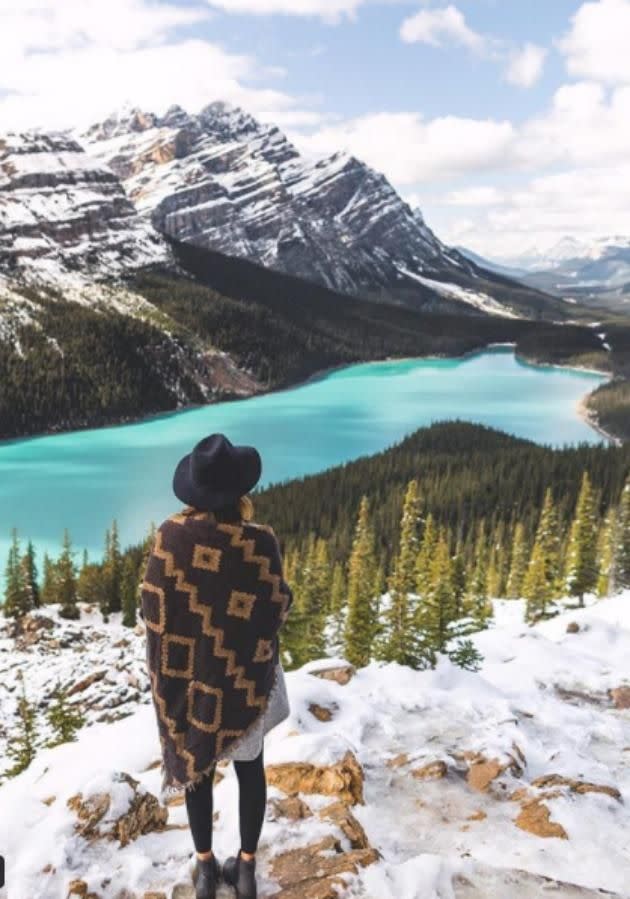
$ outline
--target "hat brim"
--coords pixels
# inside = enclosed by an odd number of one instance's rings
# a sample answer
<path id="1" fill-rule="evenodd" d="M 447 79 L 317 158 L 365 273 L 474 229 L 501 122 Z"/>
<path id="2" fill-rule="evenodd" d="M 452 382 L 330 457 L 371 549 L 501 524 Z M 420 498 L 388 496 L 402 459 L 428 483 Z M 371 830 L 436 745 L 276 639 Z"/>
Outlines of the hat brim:
<path id="1" fill-rule="evenodd" d="M 173 478 L 173 490 L 177 498 L 185 504 L 196 508 L 212 510 L 217 509 L 236 501 L 242 496 L 252 490 L 260 479 L 262 468 L 261 456 L 254 447 L 244 446 L 234 446 L 233 451 L 238 460 L 240 469 L 239 483 L 229 489 L 222 489 L 218 487 L 205 487 L 195 484 L 191 478 L 190 465 L 190 453 L 183 457 L 177 465 Z"/>

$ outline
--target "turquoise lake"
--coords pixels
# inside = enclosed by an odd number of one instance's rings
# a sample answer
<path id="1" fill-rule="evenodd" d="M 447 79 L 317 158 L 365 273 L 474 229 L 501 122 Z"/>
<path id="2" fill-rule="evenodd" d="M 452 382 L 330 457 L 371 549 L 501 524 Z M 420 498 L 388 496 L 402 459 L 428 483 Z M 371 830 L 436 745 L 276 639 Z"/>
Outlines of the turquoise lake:
<path id="1" fill-rule="evenodd" d="M 555 445 L 603 439 L 576 414 L 578 400 L 605 379 L 599 374 L 520 363 L 509 348 L 496 348 L 461 359 L 419 359 L 359 364 L 336 371 L 297 387 L 245 400 L 217 404 L 165 415 L 133 424 L 0 443 L 0 554 L 5 559 L 11 527 L 17 527 L 22 540 L 32 538 L 38 549 L 57 552 L 64 527 L 68 528 L 77 551 L 86 548 L 95 556 L 101 553 L 104 531 L 116 517 L 123 545 L 143 537 L 151 520 L 158 523 L 179 505 L 171 493 L 171 474 L 179 458 L 203 436 L 219 430 L 235 442 L 256 444 L 263 457 L 263 485 L 318 471 L 381 450 L 417 428 L 441 420 L 457 418 L 483 423 L 535 441 Z"/>

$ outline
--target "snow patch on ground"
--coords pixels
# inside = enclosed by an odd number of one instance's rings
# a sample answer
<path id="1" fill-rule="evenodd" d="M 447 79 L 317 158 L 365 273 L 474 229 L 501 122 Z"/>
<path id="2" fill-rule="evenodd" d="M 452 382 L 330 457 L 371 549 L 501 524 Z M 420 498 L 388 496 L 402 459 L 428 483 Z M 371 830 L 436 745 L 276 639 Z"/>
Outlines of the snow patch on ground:
<path id="1" fill-rule="evenodd" d="M 493 627 L 474 638 L 485 659 L 480 672 L 462 671 L 443 659 L 434 671 L 416 672 L 398 665 L 373 663 L 357 672 L 346 686 L 311 674 L 331 661 L 314 663 L 286 675 L 292 714 L 266 738 L 266 764 L 298 760 L 330 765 L 352 750 L 364 769 L 365 805 L 352 809 L 381 858 L 350 879 L 346 895 L 363 899 L 428 899 L 534 897 L 545 891 L 535 877 L 541 875 L 627 898 L 630 871 L 630 712 L 615 709 L 607 691 L 630 682 L 630 592 L 566 612 L 533 628 L 523 623 L 523 603 L 498 600 Z M 140 894 L 189 880 L 192 848 L 183 805 L 170 808 L 167 831 L 145 835 L 122 848 L 114 840 L 88 843 L 73 832 L 74 818 L 65 801 L 78 792 L 116 791 L 116 806 L 125 807 L 124 786 L 115 782 L 115 772 L 126 771 L 148 791 L 160 795 L 159 746 L 154 715 L 142 669 L 144 637 L 121 627 L 115 617 L 105 626 L 94 613 L 79 623 L 56 624 L 46 639 L 62 638 L 82 627 L 87 638 L 70 637 L 67 646 L 45 647 L 45 641 L 19 651 L 5 632 L 0 642 L 0 712 L 10 731 L 13 726 L 15 671 L 21 668 L 31 697 L 38 702 L 58 674 L 77 679 L 103 667 L 109 674 L 91 687 L 103 703 L 121 693 L 124 663 L 139 680 L 138 698 L 121 706 L 128 716 L 108 724 L 92 712 L 76 742 L 40 751 L 28 770 L 0 787 L 0 844 L 5 848 L 12 899 L 58 899 L 72 877 L 81 877 L 104 899 L 111 899 L 124 887 Z M 619 789 L 622 801 L 605 794 L 564 792 L 546 801 L 552 820 L 564 826 L 569 839 L 541 838 L 515 827 L 520 804 L 508 798 L 518 789 L 532 790 L 535 777 L 557 774 Z M 270 816 L 264 826 L 260 855 L 261 894 L 274 892 L 268 865 L 272 855 L 322 838 L 328 827 L 315 815 L 297 822 Z M 222 859 L 237 846 L 237 784 L 230 765 L 215 793 L 217 855 Z M 504 761 L 516 753 L 523 755 L 522 771 L 506 772 L 485 792 L 476 792 L 466 782 L 466 753 Z M 410 772 L 433 760 L 446 763 L 448 776 L 434 780 L 415 779 Z M 333 709 L 331 721 L 319 721 L 309 710 L 313 703 Z M 591 895 L 563 887 L 553 891 L 559 897 Z M 329 798 L 303 796 L 314 811 Z M 408 761 L 395 767 L 387 763 L 403 753 Z M 270 798 L 283 795 L 270 787 Z"/>

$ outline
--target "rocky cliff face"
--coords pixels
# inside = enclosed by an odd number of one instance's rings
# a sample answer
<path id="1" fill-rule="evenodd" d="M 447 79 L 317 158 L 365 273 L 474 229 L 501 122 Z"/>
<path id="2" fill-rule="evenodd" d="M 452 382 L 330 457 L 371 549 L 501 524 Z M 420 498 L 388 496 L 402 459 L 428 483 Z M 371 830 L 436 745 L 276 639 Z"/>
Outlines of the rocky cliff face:
<path id="1" fill-rule="evenodd" d="M 0 267 L 5 273 L 27 276 L 31 279 L 46 279 L 64 272 L 82 271 L 95 275 L 115 275 L 166 257 L 167 252 L 163 241 L 138 215 L 115 174 L 100 162 L 88 156 L 77 142 L 65 135 L 29 133 L 0 136 Z"/>
<path id="2" fill-rule="evenodd" d="M 306 160 L 276 127 L 261 124 L 242 111 L 215 102 L 194 116 L 175 106 L 162 117 L 136 110 L 93 126 L 82 138 L 91 153 L 107 163 L 123 181 L 130 197 L 160 231 L 179 240 L 247 258 L 282 271 L 311 279 L 345 292 L 364 293 L 408 281 L 407 270 L 430 277 L 472 271 L 471 265 L 450 254 L 425 224 L 420 213 L 412 211 L 383 176 L 353 157 L 340 152 L 319 161 Z"/>

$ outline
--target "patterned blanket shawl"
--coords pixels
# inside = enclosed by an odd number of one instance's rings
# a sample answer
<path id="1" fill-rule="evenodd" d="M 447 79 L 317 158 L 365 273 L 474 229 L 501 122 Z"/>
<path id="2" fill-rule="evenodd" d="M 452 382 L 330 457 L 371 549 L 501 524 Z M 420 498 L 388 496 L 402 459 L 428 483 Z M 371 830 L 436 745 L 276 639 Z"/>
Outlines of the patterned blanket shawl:
<path id="1" fill-rule="evenodd" d="M 147 631 L 147 659 L 163 757 L 163 788 L 193 787 L 228 749 L 241 741 L 265 710 L 275 675 L 275 663 L 278 657 L 278 632 L 292 601 L 291 591 L 283 579 L 279 546 L 271 528 L 251 523 L 216 523 L 211 516 L 191 509 L 168 518 L 158 529 L 141 590 L 141 607 Z"/>

